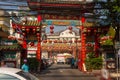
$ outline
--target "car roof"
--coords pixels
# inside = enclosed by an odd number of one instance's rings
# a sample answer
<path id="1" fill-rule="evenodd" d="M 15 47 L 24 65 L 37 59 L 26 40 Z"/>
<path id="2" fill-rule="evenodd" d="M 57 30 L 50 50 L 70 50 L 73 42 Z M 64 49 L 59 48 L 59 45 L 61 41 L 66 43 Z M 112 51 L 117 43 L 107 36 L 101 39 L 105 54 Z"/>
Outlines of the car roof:
<path id="1" fill-rule="evenodd" d="M 16 73 L 23 70 L 16 68 L 4 67 L 0 67 L 0 73 Z"/>

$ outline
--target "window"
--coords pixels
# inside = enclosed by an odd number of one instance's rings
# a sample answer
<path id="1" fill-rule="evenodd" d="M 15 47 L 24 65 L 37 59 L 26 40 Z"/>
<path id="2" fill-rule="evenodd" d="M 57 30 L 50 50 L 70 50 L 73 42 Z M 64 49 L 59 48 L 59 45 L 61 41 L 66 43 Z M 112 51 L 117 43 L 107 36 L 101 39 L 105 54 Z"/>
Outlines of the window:
<path id="1" fill-rule="evenodd" d="M 6 74 L 1 74 L 0 72 L 0 80 L 21 80 L 13 76 Z"/>

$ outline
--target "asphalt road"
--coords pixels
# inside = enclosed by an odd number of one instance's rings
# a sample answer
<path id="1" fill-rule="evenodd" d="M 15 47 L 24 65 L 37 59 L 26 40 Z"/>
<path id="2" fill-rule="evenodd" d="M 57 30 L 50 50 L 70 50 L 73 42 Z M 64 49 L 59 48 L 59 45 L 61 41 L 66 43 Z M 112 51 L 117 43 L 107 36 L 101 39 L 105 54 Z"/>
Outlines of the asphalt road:
<path id="1" fill-rule="evenodd" d="M 77 69 L 72 69 L 71 70 L 70 65 L 64 64 L 53 64 L 52 66 L 47 69 L 42 71 L 41 73 L 36 75 L 36 76 L 40 78 L 40 80 L 99 80 L 99 78 L 92 74 L 87 74 L 82 72 Z"/>

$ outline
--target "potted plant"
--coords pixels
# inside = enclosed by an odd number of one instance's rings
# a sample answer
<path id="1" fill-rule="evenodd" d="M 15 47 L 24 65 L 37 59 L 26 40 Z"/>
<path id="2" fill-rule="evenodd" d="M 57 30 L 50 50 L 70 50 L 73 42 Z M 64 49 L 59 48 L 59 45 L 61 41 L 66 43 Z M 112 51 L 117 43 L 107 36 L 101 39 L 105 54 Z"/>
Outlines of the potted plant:
<path id="1" fill-rule="evenodd" d="M 93 52 L 89 52 L 91 53 L 88 53 L 88 55 L 85 61 L 86 68 L 88 71 L 97 70 L 102 68 L 102 63 L 103 63 L 101 55 L 100 57 L 96 57 L 94 53 Z"/>

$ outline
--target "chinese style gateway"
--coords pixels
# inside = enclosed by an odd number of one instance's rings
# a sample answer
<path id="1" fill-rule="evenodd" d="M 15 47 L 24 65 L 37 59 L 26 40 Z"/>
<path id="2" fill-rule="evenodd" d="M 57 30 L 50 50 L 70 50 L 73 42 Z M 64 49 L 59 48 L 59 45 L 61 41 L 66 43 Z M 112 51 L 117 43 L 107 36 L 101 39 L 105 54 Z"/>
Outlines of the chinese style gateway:
<path id="1" fill-rule="evenodd" d="M 77 26 L 75 23 L 74 27 L 78 27 L 80 31 L 81 46 L 79 50 L 79 52 L 78 59 L 82 62 L 79 62 L 79 69 L 83 71 L 85 71 L 85 67 L 84 67 L 86 56 L 87 53 L 92 52 L 86 48 L 88 47 L 92 47 L 93 48 L 92 51 L 94 51 L 97 58 L 99 55 L 100 42 L 101 34 L 104 35 L 102 36 L 106 35 L 108 30 L 109 30 L 110 26 L 110 24 L 109 20 L 99 19 L 97 18 L 100 16 L 96 15 L 92 15 L 95 14 L 98 8 L 100 9 L 104 7 L 101 7 L 97 6 L 97 8 L 94 7 L 97 5 L 95 2 L 87 2 L 83 0 L 84 1 L 70 1 L 62 0 L 64 1 L 52 0 L 34 0 L 29 0 L 27 1 L 30 9 L 34 11 L 37 11 L 38 15 L 38 21 L 33 21 L 28 24 L 30 22 L 28 21 L 25 23 L 23 20 L 23 22 L 19 24 L 17 23 L 13 23 L 13 26 L 18 26 L 21 30 L 22 28 L 23 36 L 26 37 L 28 38 L 26 39 L 30 39 L 30 38 L 26 36 L 31 35 L 37 35 L 37 36 L 35 40 L 39 41 L 38 42 L 37 49 L 37 59 L 41 60 L 41 50 L 42 48 L 40 43 L 42 42 L 41 39 L 41 35 L 42 31 L 41 31 L 43 27 L 42 23 L 47 20 L 67 20 L 76 20 L 80 22 Z M 54 34 L 54 27 L 50 27 L 51 32 L 50 30 L 51 36 L 53 32 Z M 111 41 L 114 37 L 114 35 L 109 35 Z M 56 24 L 52 22 L 50 25 L 56 25 Z M 26 48 L 26 44 L 22 44 L 25 46 L 22 46 Z M 105 8 L 105 10 L 109 12 L 109 10 Z M 89 13 L 90 14 L 89 16 L 85 15 Z M 30 31 L 31 31 L 35 32 L 31 34 Z M 92 36 L 92 38 L 89 38 L 89 36 Z M 113 28 L 112 31 L 114 34 Z M 112 32 L 110 30 L 110 33 L 108 33 L 109 34 Z M 61 25 L 64 23 L 60 23 Z M 88 44 L 89 46 L 85 46 Z M 68 29 L 71 30 L 71 28 Z M 89 41 L 90 42 L 90 46 L 89 43 Z M 102 22 L 104 21 L 105 23 Z M 93 41 L 93 44 L 91 44 L 92 43 Z M 25 24 L 23 24 L 24 22 Z M 69 26 L 71 26 L 70 24 Z"/>

